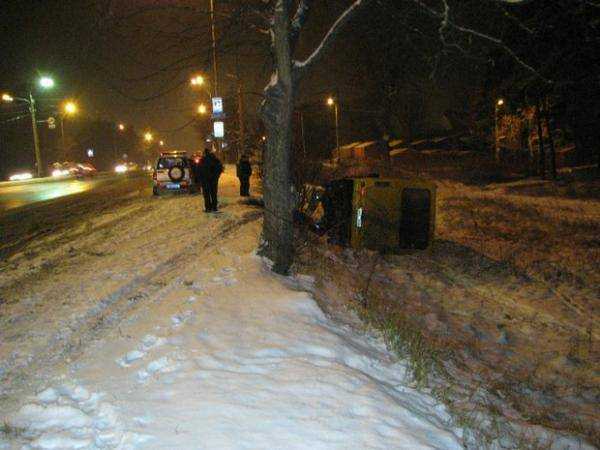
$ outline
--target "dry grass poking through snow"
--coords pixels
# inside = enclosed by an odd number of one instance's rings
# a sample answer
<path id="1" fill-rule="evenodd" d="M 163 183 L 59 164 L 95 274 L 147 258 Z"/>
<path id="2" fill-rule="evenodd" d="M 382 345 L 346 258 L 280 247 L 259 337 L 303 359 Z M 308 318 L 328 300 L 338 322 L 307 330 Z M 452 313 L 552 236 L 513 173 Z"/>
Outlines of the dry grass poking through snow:
<path id="1" fill-rule="evenodd" d="M 416 380 L 422 384 L 432 380 L 431 373 L 443 374 L 452 386 L 437 390 L 465 423 L 487 429 L 486 437 L 507 434 L 506 419 L 521 427 L 511 428 L 514 438 L 524 432 L 524 448 L 534 448 L 538 425 L 584 437 L 596 445 L 600 445 L 600 320 L 600 201 L 538 195 L 517 195 L 504 184 L 482 188 L 447 181 L 439 183 L 437 239 L 431 251 L 404 255 L 380 257 L 370 252 L 355 252 L 321 244 L 304 253 L 303 268 L 317 275 L 321 301 L 332 311 L 349 305 L 368 323 L 381 331 L 391 347 L 412 360 Z M 479 410 L 484 410 L 501 420 L 492 423 L 480 419 Z M 482 396 L 480 386 L 490 394 Z"/>

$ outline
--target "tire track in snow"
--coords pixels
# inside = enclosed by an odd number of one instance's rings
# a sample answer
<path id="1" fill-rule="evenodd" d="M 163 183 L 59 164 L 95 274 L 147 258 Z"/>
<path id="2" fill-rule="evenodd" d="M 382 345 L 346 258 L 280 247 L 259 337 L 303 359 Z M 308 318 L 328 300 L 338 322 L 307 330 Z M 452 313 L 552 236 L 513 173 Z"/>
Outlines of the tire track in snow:
<path id="1" fill-rule="evenodd" d="M 97 300 L 94 307 L 75 321 L 68 324 L 68 330 L 60 329 L 48 338 L 46 348 L 38 349 L 37 354 L 18 365 L 11 365 L 11 361 L 4 361 L 0 366 L 0 384 L 11 387 L 12 392 L 34 380 L 41 382 L 36 375 L 47 365 L 55 364 L 66 357 L 74 358 L 91 340 L 99 337 L 103 332 L 117 326 L 140 301 L 157 293 L 164 287 L 160 279 L 180 270 L 180 262 L 185 261 L 185 256 L 193 256 L 219 244 L 219 239 L 247 223 L 260 219 L 263 211 L 250 209 L 240 216 L 230 216 L 223 221 L 215 220 L 208 223 L 217 225 L 199 239 L 190 241 L 183 252 L 176 252 L 160 263 L 149 273 L 137 276 L 111 293 Z"/>

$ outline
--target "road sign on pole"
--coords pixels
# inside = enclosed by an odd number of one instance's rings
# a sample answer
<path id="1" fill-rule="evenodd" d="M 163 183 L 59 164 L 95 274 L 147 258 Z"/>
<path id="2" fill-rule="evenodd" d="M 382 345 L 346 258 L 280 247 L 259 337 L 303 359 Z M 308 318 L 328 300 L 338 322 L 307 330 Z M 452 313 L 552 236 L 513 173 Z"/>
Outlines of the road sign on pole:
<path id="1" fill-rule="evenodd" d="M 220 97 L 213 97 L 212 99 L 213 115 L 221 115 L 223 112 L 223 99 Z"/>
<path id="2" fill-rule="evenodd" d="M 224 122 L 220 121 L 216 121 L 215 123 L 214 121 L 214 137 L 217 138 L 223 138 L 224 136 Z"/>
<path id="3" fill-rule="evenodd" d="M 47 120 L 49 130 L 50 129 L 55 129 L 56 127 L 56 121 L 54 117 L 49 117 Z"/>

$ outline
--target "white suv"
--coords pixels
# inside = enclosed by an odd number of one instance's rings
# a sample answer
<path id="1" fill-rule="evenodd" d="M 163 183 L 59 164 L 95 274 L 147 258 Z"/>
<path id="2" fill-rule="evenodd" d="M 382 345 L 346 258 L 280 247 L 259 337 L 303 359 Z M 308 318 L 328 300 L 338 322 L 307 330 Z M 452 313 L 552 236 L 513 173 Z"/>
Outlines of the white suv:
<path id="1" fill-rule="evenodd" d="M 184 192 L 188 193 L 192 192 L 193 182 L 193 175 L 190 160 L 185 152 L 163 152 L 159 157 L 153 173 L 153 195 L 159 195 L 165 192 Z"/>

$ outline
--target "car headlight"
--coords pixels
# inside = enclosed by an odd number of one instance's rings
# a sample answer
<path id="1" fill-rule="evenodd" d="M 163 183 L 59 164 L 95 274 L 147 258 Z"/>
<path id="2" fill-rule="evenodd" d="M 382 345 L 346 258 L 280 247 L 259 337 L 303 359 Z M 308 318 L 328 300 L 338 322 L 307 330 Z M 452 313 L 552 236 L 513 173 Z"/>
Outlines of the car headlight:
<path id="1" fill-rule="evenodd" d="M 68 170 L 56 169 L 52 171 L 52 177 L 58 177 L 67 176 L 71 173 Z"/>
<path id="2" fill-rule="evenodd" d="M 117 165 L 115 168 L 115 172 L 118 173 L 124 173 L 128 171 L 127 166 L 123 165 Z"/>
<path id="3" fill-rule="evenodd" d="M 15 174 L 9 177 L 9 180 L 12 181 L 16 181 L 27 180 L 33 178 L 33 176 L 32 174 L 28 172 L 23 172 L 25 173 L 21 173 Z"/>

